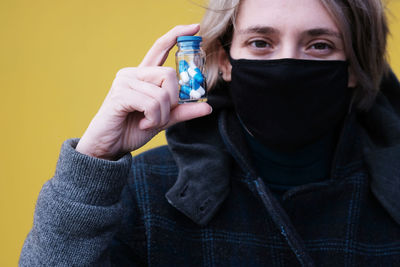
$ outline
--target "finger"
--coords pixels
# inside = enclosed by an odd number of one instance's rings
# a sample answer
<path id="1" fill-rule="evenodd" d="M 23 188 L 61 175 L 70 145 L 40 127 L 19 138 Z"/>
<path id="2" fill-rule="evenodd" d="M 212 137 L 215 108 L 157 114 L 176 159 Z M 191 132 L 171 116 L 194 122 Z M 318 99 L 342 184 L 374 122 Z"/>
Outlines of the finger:
<path id="1" fill-rule="evenodd" d="M 166 91 L 169 95 L 171 107 L 175 107 L 178 103 L 179 87 L 176 70 L 174 68 L 166 67 L 149 67 L 145 68 L 137 68 L 137 78 L 143 81 L 152 83 Z"/>
<path id="2" fill-rule="evenodd" d="M 169 123 L 163 128 L 165 129 L 179 122 L 185 121 L 204 116 L 208 115 L 212 112 L 212 108 L 209 104 L 205 103 L 187 103 L 179 105 L 175 108 L 176 109 L 171 110 L 170 119 Z"/>
<path id="3" fill-rule="evenodd" d="M 137 111 L 139 112 L 143 112 L 145 119 L 140 122 L 139 127 L 141 130 L 148 129 L 153 127 L 158 128 L 160 127 L 161 115 L 160 105 L 158 101 L 151 97 L 140 92 L 126 88 L 127 89 L 123 90 L 120 102 L 118 109 L 126 113 Z"/>
<path id="4" fill-rule="evenodd" d="M 170 100 L 171 107 L 175 107 L 178 102 L 179 88 L 176 70 L 172 68 L 168 67 L 160 67 L 143 67 L 132 69 L 127 68 L 119 70 L 118 75 L 120 77 L 126 77 L 134 79 L 138 79 L 142 81 L 151 83 L 161 88 L 168 93 Z"/>
<path id="5" fill-rule="evenodd" d="M 178 36 L 189 35 L 193 35 L 199 31 L 199 24 L 194 24 L 190 25 L 180 25 L 175 27 L 158 39 L 150 49 L 144 58 L 139 66 L 162 66 L 168 56 L 168 54 L 172 47 L 176 44 L 176 40 Z"/>
<path id="6" fill-rule="evenodd" d="M 160 116 L 160 123 L 159 123 L 161 127 L 167 124 L 169 120 L 170 111 L 171 107 L 170 98 L 168 91 L 164 89 L 150 83 L 141 81 L 136 79 L 125 78 L 128 87 L 133 90 L 137 91 L 154 99 L 159 102 L 161 118 Z"/>

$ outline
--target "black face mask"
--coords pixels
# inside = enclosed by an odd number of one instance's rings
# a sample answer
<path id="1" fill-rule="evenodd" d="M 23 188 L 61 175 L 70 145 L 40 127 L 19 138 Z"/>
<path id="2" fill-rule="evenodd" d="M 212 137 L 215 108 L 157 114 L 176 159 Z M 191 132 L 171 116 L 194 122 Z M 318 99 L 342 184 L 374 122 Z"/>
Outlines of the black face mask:
<path id="1" fill-rule="evenodd" d="M 258 140 L 272 149 L 280 151 L 295 151 L 317 141 L 325 134 L 337 127 L 344 117 L 349 108 L 352 92 L 348 85 L 348 63 L 344 61 L 329 61 L 292 59 L 262 60 L 234 59 L 230 58 L 232 67 L 230 87 L 232 99 L 239 119 L 248 131 Z"/>

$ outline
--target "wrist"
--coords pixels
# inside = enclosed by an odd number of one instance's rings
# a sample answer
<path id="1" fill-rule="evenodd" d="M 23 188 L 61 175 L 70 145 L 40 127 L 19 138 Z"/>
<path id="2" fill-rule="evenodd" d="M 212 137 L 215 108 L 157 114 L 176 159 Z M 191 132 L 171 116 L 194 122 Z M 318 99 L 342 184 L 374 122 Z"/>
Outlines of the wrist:
<path id="1" fill-rule="evenodd" d="M 75 149 L 76 151 L 80 153 L 88 156 L 106 160 L 114 161 L 116 160 L 115 157 L 108 155 L 106 154 L 108 153 L 103 153 L 97 149 L 92 149 L 97 147 L 94 145 L 89 145 L 83 141 L 82 142 L 82 138 L 78 143 Z"/>

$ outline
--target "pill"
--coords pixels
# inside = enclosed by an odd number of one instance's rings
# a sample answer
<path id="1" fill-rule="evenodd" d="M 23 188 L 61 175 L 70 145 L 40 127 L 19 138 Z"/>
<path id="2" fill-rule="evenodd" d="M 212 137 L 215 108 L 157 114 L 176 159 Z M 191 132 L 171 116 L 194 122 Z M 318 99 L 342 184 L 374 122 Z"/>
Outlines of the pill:
<path id="1" fill-rule="evenodd" d="M 179 63 L 179 71 L 180 73 L 183 72 L 187 71 L 188 67 L 189 69 L 189 64 L 184 60 L 180 60 Z"/>
<path id="2" fill-rule="evenodd" d="M 199 99 L 201 96 L 201 94 L 195 90 L 192 90 L 190 93 L 190 98 L 193 99 Z"/>
<path id="3" fill-rule="evenodd" d="M 186 95 L 190 96 L 191 99 L 198 99 L 202 96 L 201 93 L 195 90 L 193 90 L 188 86 L 185 85 L 181 86 L 181 93 Z"/>
<path id="4" fill-rule="evenodd" d="M 195 67 L 189 67 L 187 70 L 190 76 L 194 77 L 197 73 L 200 73 L 201 75 L 201 72 L 199 68 Z"/>
<path id="5" fill-rule="evenodd" d="M 202 83 L 204 80 L 204 78 L 202 74 L 201 73 L 200 69 L 196 67 L 196 68 L 189 67 L 189 69 L 187 71 L 191 77 L 193 77 L 198 83 Z"/>
<path id="6" fill-rule="evenodd" d="M 179 98 L 183 100 L 188 99 L 191 97 L 183 92 L 180 92 L 179 94 Z"/>
<path id="7" fill-rule="evenodd" d="M 185 83 L 189 82 L 190 78 L 188 72 L 184 71 L 185 72 L 181 72 L 180 75 L 181 80 Z"/>
<path id="8" fill-rule="evenodd" d="M 203 75 L 200 73 L 195 73 L 197 74 L 193 77 L 199 84 L 203 83 L 204 79 Z"/>
<path id="9" fill-rule="evenodd" d="M 193 67 L 189 67 L 187 71 L 191 77 L 194 77 L 197 73 Z"/>
<path id="10" fill-rule="evenodd" d="M 191 88 L 192 89 L 197 90 L 200 86 L 200 84 L 194 79 L 190 79 L 189 84 L 189 85 Z"/>
<path id="11" fill-rule="evenodd" d="M 189 67 L 187 71 L 188 71 L 189 75 L 195 79 L 199 84 L 203 83 L 204 79 L 203 75 L 202 75 L 201 71 L 196 65 L 192 59 L 189 63 Z"/>
<path id="12" fill-rule="evenodd" d="M 181 92 L 186 93 L 184 94 L 190 95 L 190 93 L 192 90 L 189 86 L 185 85 L 182 85 L 181 88 Z"/>
<path id="13" fill-rule="evenodd" d="M 202 89 L 201 85 L 196 91 L 200 93 L 200 94 L 202 97 L 205 93 L 205 91 L 203 87 Z"/>
<path id="14" fill-rule="evenodd" d="M 181 85 L 181 86 L 187 84 L 181 80 L 180 79 L 178 83 Z"/>

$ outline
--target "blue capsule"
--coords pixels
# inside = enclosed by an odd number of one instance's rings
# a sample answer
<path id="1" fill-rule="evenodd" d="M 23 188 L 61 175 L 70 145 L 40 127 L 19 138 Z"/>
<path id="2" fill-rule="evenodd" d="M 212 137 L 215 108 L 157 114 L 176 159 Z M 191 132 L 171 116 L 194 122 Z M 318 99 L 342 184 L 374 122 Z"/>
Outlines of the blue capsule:
<path id="1" fill-rule="evenodd" d="M 181 92 L 186 93 L 184 94 L 190 95 L 191 89 L 192 91 L 191 87 L 190 87 L 186 85 L 182 85 L 181 88 Z"/>
<path id="2" fill-rule="evenodd" d="M 190 89 L 197 90 L 200 86 L 200 84 L 193 78 L 194 79 L 190 79 L 189 84 L 189 86 L 192 88 Z"/>
<path id="3" fill-rule="evenodd" d="M 197 73 L 196 74 L 193 78 L 200 84 L 203 83 L 204 79 L 203 75 L 199 72 Z"/>
<path id="4" fill-rule="evenodd" d="M 181 91 L 179 94 L 179 98 L 183 100 L 190 99 L 190 96 Z"/>
<path id="5" fill-rule="evenodd" d="M 191 77 L 193 77 L 199 84 L 203 83 L 204 79 L 204 78 L 199 68 L 195 67 L 196 68 L 190 67 L 187 71 Z"/>

